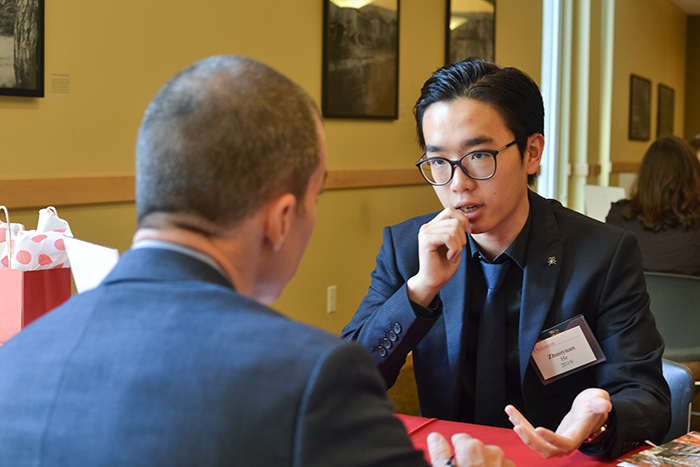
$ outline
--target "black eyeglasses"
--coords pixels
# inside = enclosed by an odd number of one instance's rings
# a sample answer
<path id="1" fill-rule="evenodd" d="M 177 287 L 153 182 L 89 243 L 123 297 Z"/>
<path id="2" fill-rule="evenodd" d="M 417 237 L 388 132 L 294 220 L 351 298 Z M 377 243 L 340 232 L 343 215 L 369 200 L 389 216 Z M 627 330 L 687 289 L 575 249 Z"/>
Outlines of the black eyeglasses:
<path id="1" fill-rule="evenodd" d="M 525 137 L 521 137 L 516 139 L 510 143 L 497 150 L 481 150 L 470 152 L 464 155 L 458 160 L 454 161 L 440 157 L 426 157 L 425 153 L 420 160 L 416 163 L 426 181 L 435 186 L 440 186 L 448 184 L 453 178 L 455 168 L 460 167 L 465 175 L 475 180 L 485 180 L 494 176 L 497 169 L 496 156 Z"/>

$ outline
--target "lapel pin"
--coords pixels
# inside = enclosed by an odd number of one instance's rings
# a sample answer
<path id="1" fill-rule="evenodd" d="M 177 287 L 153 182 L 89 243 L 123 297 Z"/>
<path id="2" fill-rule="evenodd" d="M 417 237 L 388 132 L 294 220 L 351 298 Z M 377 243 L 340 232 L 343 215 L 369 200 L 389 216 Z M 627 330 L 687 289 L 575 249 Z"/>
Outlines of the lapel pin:
<path id="1" fill-rule="evenodd" d="M 551 256 L 548 258 L 547 265 L 551 266 L 557 264 L 556 257 L 552 256 Z"/>

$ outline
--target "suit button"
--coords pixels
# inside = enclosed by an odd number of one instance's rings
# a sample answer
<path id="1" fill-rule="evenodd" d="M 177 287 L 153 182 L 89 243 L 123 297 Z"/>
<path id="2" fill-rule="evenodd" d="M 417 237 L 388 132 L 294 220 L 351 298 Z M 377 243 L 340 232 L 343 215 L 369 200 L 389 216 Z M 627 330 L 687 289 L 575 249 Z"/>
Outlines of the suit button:
<path id="1" fill-rule="evenodd" d="M 378 346 L 377 349 L 377 351 L 381 357 L 382 357 L 386 356 L 387 352 L 386 351 L 382 346 Z"/>
<path id="2" fill-rule="evenodd" d="M 396 341 L 398 337 L 396 333 L 394 331 L 390 331 L 388 334 L 388 337 L 390 341 L 394 342 Z"/>
<path id="3" fill-rule="evenodd" d="M 389 349 L 392 347 L 392 342 L 387 338 L 385 338 L 382 340 L 382 344 L 384 348 Z"/>
<path id="4" fill-rule="evenodd" d="M 394 324 L 393 329 L 396 334 L 400 334 L 402 330 L 402 328 L 401 326 L 398 322 Z"/>

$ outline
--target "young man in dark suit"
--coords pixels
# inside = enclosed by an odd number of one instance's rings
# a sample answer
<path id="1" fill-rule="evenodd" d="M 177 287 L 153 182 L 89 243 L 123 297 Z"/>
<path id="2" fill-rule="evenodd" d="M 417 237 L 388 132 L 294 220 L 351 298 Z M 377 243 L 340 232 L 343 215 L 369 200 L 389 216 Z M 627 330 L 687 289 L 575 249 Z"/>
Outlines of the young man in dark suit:
<path id="1" fill-rule="evenodd" d="M 0 348 L 0 465 L 14 466 L 303 466 L 424 466 L 423 453 L 415 450 L 401 424 L 395 417 L 373 362 L 363 347 L 288 319 L 263 305 L 275 301 L 294 274 L 315 224 L 315 202 L 324 184 L 326 160 L 324 135 L 316 105 L 302 89 L 271 68 L 250 59 L 222 55 L 203 60 L 180 72 L 161 89 L 146 111 L 138 134 L 136 156 L 136 197 L 138 228 L 132 247 L 98 288 L 77 296 L 35 322 Z M 492 466 L 511 465 L 500 449 L 463 436 L 453 438 L 457 465 L 473 465 L 483 455 Z M 430 435 L 429 444 L 433 462 L 442 467 L 450 457 L 450 446 L 440 435 Z"/>
<path id="2" fill-rule="evenodd" d="M 579 448 L 585 453 L 617 456 L 646 440 L 661 442 L 670 423 L 670 395 L 660 367 L 663 344 L 650 311 L 639 250 L 632 234 L 598 223 L 528 189 L 535 180 L 544 148 L 544 108 L 538 86 L 523 72 L 474 58 L 442 67 L 425 83 L 415 109 L 419 141 L 426 154 L 416 163 L 446 209 L 386 228 L 369 292 L 342 335 L 368 346 L 388 384 L 393 384 L 408 352 L 412 351 L 422 415 L 505 427 L 512 426 L 523 441 L 545 457 L 564 456 Z M 576 339 L 577 345 L 566 345 L 558 332 Z"/>

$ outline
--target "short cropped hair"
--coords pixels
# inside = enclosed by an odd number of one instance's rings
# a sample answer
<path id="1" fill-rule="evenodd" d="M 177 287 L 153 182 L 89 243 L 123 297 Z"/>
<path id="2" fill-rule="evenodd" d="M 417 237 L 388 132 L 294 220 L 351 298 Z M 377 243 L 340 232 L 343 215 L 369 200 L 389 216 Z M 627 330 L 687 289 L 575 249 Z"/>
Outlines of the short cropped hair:
<path id="1" fill-rule="evenodd" d="M 455 99 L 464 97 L 477 100 L 490 105 L 495 108 L 504 120 L 506 126 L 514 135 L 516 139 L 523 139 L 517 143 L 522 159 L 527 143 L 524 137 L 539 133 L 544 135 L 544 105 L 540 91 L 536 83 L 525 73 L 513 67 L 502 68 L 496 63 L 477 58 L 471 58 L 446 65 L 437 70 L 426 82 L 421 90 L 421 94 L 414 108 L 418 139 L 421 148 L 425 150 L 426 144 L 422 126 L 424 114 L 430 105 L 440 102 L 450 102 Z M 528 175 L 528 184 L 533 185 L 536 179 L 536 174 Z"/>
<path id="2" fill-rule="evenodd" d="M 138 133 L 136 152 L 136 203 L 139 228 L 154 226 L 154 219 L 164 216 L 177 226 L 207 232 L 203 225 L 213 226 L 213 230 L 232 227 L 253 214 L 268 200 L 285 193 L 291 193 L 297 197 L 297 206 L 301 206 L 311 175 L 320 162 L 320 145 L 316 122 L 320 117 L 314 102 L 300 87 L 275 70 L 250 58 L 234 56 L 215 56 L 197 62 L 183 70 L 166 83 L 147 108 Z"/>
<path id="3" fill-rule="evenodd" d="M 674 136 L 660 137 L 648 148 L 639 167 L 637 177 L 630 194 L 630 201 L 622 216 L 627 219 L 637 219 L 649 230 L 658 232 L 666 228 L 680 227 L 687 230 L 695 226 L 700 219 L 700 163 L 690 145 L 681 138 Z"/>

